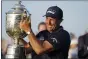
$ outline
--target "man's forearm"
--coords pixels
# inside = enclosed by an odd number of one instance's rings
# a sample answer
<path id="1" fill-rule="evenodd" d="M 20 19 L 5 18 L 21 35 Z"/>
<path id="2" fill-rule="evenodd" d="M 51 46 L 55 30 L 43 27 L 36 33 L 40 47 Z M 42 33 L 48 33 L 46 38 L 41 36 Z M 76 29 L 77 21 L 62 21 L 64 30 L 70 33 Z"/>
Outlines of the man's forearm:
<path id="1" fill-rule="evenodd" d="M 31 47 L 29 43 L 31 42 L 28 43 L 24 40 L 21 38 L 19 38 L 21 43 L 23 44 L 25 48 L 30 48 Z"/>
<path id="2" fill-rule="evenodd" d="M 40 54 L 40 52 L 44 50 L 43 47 L 43 46 L 39 40 L 38 42 L 38 40 L 32 31 L 28 36 L 30 43 L 30 44 L 35 52 L 38 54 Z"/>
<path id="3" fill-rule="evenodd" d="M 31 53 L 33 49 L 30 47 L 29 48 L 25 48 L 26 54 L 27 54 Z"/>

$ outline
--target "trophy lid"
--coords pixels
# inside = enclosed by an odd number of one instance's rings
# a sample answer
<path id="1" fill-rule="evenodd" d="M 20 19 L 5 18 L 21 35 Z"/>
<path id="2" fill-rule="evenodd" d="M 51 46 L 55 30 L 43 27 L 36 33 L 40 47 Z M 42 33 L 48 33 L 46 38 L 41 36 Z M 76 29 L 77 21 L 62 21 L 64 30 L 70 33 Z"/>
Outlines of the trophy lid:
<path id="1" fill-rule="evenodd" d="M 23 9 L 26 7 L 20 3 L 22 2 L 20 1 L 18 1 L 17 4 L 16 3 L 12 9 L 17 9 L 15 8 Z"/>
<path id="2" fill-rule="evenodd" d="M 18 1 L 17 4 L 15 4 L 13 8 L 6 13 L 7 14 L 20 14 L 24 11 L 25 7 L 25 6 L 21 4 L 21 1 Z"/>

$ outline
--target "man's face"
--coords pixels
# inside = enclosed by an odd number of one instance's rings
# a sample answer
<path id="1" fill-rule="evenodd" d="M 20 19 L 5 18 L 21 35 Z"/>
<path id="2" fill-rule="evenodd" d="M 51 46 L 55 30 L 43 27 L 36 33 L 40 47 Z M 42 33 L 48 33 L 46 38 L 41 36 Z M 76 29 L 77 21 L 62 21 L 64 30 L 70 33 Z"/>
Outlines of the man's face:
<path id="1" fill-rule="evenodd" d="M 55 18 L 50 17 L 46 17 L 46 22 L 45 20 L 46 26 L 48 31 L 52 32 L 56 27 L 57 22 Z"/>

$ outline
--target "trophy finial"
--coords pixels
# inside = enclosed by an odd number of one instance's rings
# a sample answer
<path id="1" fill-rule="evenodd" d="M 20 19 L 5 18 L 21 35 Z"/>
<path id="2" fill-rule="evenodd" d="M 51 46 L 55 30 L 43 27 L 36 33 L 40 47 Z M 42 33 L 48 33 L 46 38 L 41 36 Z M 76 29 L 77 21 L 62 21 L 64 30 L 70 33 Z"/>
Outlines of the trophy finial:
<path id="1" fill-rule="evenodd" d="M 21 1 L 19 0 L 18 3 L 19 4 L 21 4 Z"/>

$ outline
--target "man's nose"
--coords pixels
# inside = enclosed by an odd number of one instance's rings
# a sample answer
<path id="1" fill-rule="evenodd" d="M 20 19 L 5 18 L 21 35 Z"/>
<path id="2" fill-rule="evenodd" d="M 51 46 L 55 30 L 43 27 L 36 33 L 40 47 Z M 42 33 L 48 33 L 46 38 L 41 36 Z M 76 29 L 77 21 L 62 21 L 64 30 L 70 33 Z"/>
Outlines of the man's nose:
<path id="1" fill-rule="evenodd" d="M 47 19 L 46 22 L 46 24 L 49 24 L 47 25 L 51 24 L 49 19 Z"/>

